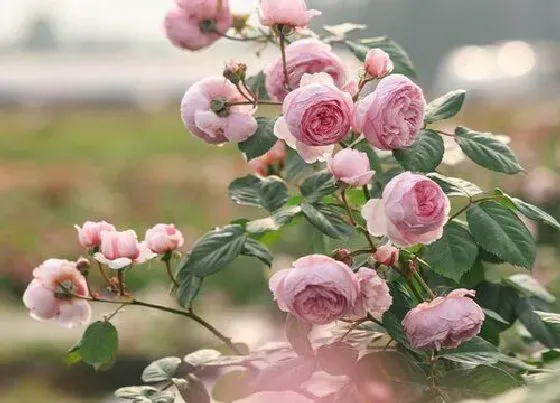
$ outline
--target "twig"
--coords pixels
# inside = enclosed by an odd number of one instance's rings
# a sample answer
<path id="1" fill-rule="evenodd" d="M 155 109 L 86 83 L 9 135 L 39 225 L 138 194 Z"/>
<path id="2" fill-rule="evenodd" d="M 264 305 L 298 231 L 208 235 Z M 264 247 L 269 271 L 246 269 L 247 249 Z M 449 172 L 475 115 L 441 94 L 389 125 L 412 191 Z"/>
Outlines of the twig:
<path id="1" fill-rule="evenodd" d="M 111 283 L 110 279 L 104 270 L 100 262 L 96 260 L 99 271 L 100 273 L 107 283 L 108 286 L 111 287 Z"/>
<path id="2" fill-rule="evenodd" d="M 346 209 L 352 226 L 356 227 L 357 225 L 352 215 L 352 210 L 348 202 L 346 195 L 346 190 L 342 190 L 341 193 L 341 197 L 344 205 Z"/>
<path id="3" fill-rule="evenodd" d="M 285 88 L 287 91 L 291 91 L 291 89 L 289 83 L 289 77 L 286 57 L 285 44 L 285 36 L 283 32 L 283 26 L 279 25 L 278 27 L 279 39 L 279 43 L 280 49 L 282 56 L 282 60 L 284 79 L 284 84 Z"/>
<path id="4" fill-rule="evenodd" d="M 428 294 L 432 300 L 433 299 L 437 296 L 435 294 L 427 284 L 420 274 L 416 271 L 414 271 L 414 277 L 420 284 Z"/>
<path id="5" fill-rule="evenodd" d="M 283 102 L 271 101 L 263 100 L 259 100 L 257 101 L 245 101 L 231 102 L 227 102 L 226 101 L 225 106 L 229 106 L 248 105 L 256 106 L 259 105 L 268 105 L 281 106 Z"/>
<path id="6" fill-rule="evenodd" d="M 170 259 L 168 258 L 163 258 L 165 259 L 161 259 L 164 261 L 167 273 L 169 277 L 174 285 L 174 286 L 178 288 L 180 286 L 176 279 L 175 278 L 172 272 L 170 261 Z"/>
<path id="7" fill-rule="evenodd" d="M 119 291 L 120 295 L 125 295 L 125 289 L 124 278 L 125 278 L 124 274 L 125 268 L 124 268 L 117 270 L 117 274 L 119 285 Z"/>

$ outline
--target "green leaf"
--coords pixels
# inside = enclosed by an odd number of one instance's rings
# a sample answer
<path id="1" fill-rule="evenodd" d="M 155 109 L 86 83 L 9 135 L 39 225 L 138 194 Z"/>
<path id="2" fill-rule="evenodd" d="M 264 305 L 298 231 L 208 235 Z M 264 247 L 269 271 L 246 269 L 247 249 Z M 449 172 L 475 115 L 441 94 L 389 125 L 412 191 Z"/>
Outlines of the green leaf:
<path id="1" fill-rule="evenodd" d="M 79 354 L 84 362 L 93 365 L 106 363 L 111 361 L 118 348 L 118 334 L 116 329 L 110 322 L 104 321 L 98 321 L 89 325 L 83 335 L 78 347 Z"/>
<path id="2" fill-rule="evenodd" d="M 535 311 L 535 312 L 541 319 L 544 322 L 556 325 L 560 325 L 560 314 L 556 313 L 545 312 L 539 311 Z"/>
<path id="3" fill-rule="evenodd" d="M 120 388 L 115 391 L 115 396 L 119 398 L 126 399 L 135 399 L 139 397 L 150 397 L 156 394 L 159 391 L 155 388 L 150 386 L 132 386 Z"/>
<path id="4" fill-rule="evenodd" d="M 442 238 L 426 247 L 424 258 L 437 273 L 445 277 L 452 279 L 458 283 L 465 273 L 469 271 L 475 262 L 478 252 L 478 248 L 468 230 L 462 225 L 453 221 L 445 225 Z"/>
<path id="5" fill-rule="evenodd" d="M 441 162 L 444 154 L 444 145 L 442 137 L 434 131 L 429 129 L 423 129 L 414 144 L 410 147 L 394 150 L 393 154 L 396 159 L 403 168 L 408 171 L 429 172 L 433 172 Z"/>
<path id="6" fill-rule="evenodd" d="M 476 302 L 484 308 L 488 309 L 496 313 L 508 323 L 514 323 L 517 319 L 516 309 L 519 299 L 519 294 L 514 288 L 508 285 L 491 283 L 487 281 L 485 281 L 476 288 Z M 508 328 L 507 324 L 504 328 Z"/>
<path id="7" fill-rule="evenodd" d="M 327 25 L 323 26 L 323 29 L 333 35 L 338 36 L 342 36 L 342 37 L 346 34 L 356 30 L 363 30 L 367 28 L 367 25 L 361 24 L 350 23 L 346 22 L 347 23 L 343 23 L 335 25 Z"/>
<path id="8" fill-rule="evenodd" d="M 284 176 L 287 181 L 293 183 L 297 182 L 309 174 L 313 172 L 311 166 L 304 161 L 299 155 L 296 151 L 289 147 L 286 147 L 286 152 L 285 171 Z"/>
<path id="9" fill-rule="evenodd" d="M 271 212 L 275 211 L 282 207 L 287 201 L 289 197 L 287 186 L 283 180 L 276 176 L 260 177 L 253 175 L 247 175 L 247 176 L 235 179 L 229 186 L 229 194 L 231 199 L 239 204 L 250 205 L 264 208 Z"/>
<path id="10" fill-rule="evenodd" d="M 548 322 L 542 320 L 541 316 L 535 312 L 546 311 L 548 307 L 544 302 L 536 298 L 521 298 L 518 302 L 516 309 L 519 321 L 525 326 L 534 339 L 551 349 L 554 348 L 560 348 L 560 334 L 558 326 L 559 325 Z"/>
<path id="11" fill-rule="evenodd" d="M 412 78 L 416 78 L 416 72 L 413 64 L 409 56 L 401 46 L 386 36 L 381 36 L 362 40 L 360 45 L 346 40 L 346 43 L 352 52 L 360 61 L 364 61 L 369 49 L 377 48 L 383 50 L 388 53 L 394 65 L 393 73 L 399 73 Z"/>
<path id="12" fill-rule="evenodd" d="M 514 205 L 516 209 L 528 218 L 535 221 L 540 221 L 560 231 L 560 224 L 553 216 L 534 205 L 531 204 L 516 198 L 514 198 L 506 194 L 504 194 Z"/>
<path id="13" fill-rule="evenodd" d="M 306 179 L 301 186 L 301 194 L 311 203 L 320 202 L 324 196 L 330 195 L 337 190 L 336 179 L 328 172 L 321 172 L 306 178 Z"/>
<path id="14" fill-rule="evenodd" d="M 245 141 L 238 144 L 239 150 L 246 155 L 247 161 L 263 155 L 273 147 L 278 140 L 274 133 L 275 119 L 271 119 L 262 117 L 256 117 L 258 126 L 254 135 L 250 137 Z"/>
<path id="15" fill-rule="evenodd" d="M 185 403 L 211 403 L 211 399 L 209 394 L 205 387 L 204 383 L 199 379 L 190 374 L 186 379 L 174 379 L 173 381 Z"/>
<path id="16" fill-rule="evenodd" d="M 268 248 L 257 241 L 251 238 L 247 238 L 243 247 L 241 254 L 245 256 L 254 257 L 258 258 L 260 260 L 264 263 L 269 267 L 272 265 L 273 257 Z"/>
<path id="17" fill-rule="evenodd" d="M 522 222 L 518 219 L 516 215 L 500 204 L 492 201 L 487 201 L 479 204 L 473 204 L 467 211 L 467 219 L 471 233 L 479 246 L 511 264 L 528 268 L 532 268 L 536 255 L 536 244 L 530 233 Z"/>
<path id="18" fill-rule="evenodd" d="M 270 99 L 267 93 L 266 86 L 266 77 L 265 72 L 261 70 L 256 76 L 250 77 L 246 79 L 246 83 L 249 89 L 256 95 L 259 100 L 268 100 Z"/>
<path id="19" fill-rule="evenodd" d="M 251 234 L 261 234 L 272 231 L 277 231 L 290 222 L 299 214 L 301 213 L 301 206 L 290 206 L 277 211 L 270 217 L 251 221 L 246 224 L 246 230 Z"/>
<path id="20" fill-rule="evenodd" d="M 353 234 L 354 230 L 352 226 L 351 226 L 342 218 L 340 213 L 332 207 L 324 205 L 312 205 L 304 202 L 301 207 L 304 214 L 308 221 L 325 234 L 331 238 L 340 239 L 348 238 Z"/>
<path id="21" fill-rule="evenodd" d="M 247 237 L 242 227 L 236 226 L 228 226 L 226 227 L 209 232 L 196 242 L 190 254 L 186 259 L 179 271 L 181 277 L 191 274 L 197 277 L 204 277 L 216 273 L 241 254 Z"/>
<path id="22" fill-rule="evenodd" d="M 185 307 L 190 307 L 198 294 L 202 285 L 203 278 L 195 276 L 189 273 L 185 275 L 180 275 L 179 278 L 180 284 L 176 292 L 176 296 L 180 306 Z"/>
<path id="23" fill-rule="evenodd" d="M 534 277 L 524 274 L 516 274 L 511 276 L 504 280 L 505 283 L 511 285 L 527 296 L 534 296 L 539 298 L 548 303 L 553 303 L 557 300 L 553 295 L 548 292 L 545 287 L 538 282 Z"/>
<path id="24" fill-rule="evenodd" d="M 392 339 L 406 347 L 408 349 L 412 349 L 409 343 L 402 324 L 402 319 L 399 319 L 394 312 L 389 311 L 383 314 L 382 320 L 383 326 Z"/>
<path id="25" fill-rule="evenodd" d="M 524 170 L 519 163 L 515 155 L 509 146 L 491 134 L 482 133 L 463 127 L 457 127 L 455 131 L 456 136 L 456 140 L 464 153 L 475 163 L 483 167 L 493 171 L 509 174 L 515 174 Z"/>
<path id="26" fill-rule="evenodd" d="M 448 196 L 474 196 L 483 193 L 482 189 L 476 185 L 460 178 L 450 177 L 435 173 L 429 173 L 428 176 L 437 183 Z"/>
<path id="27" fill-rule="evenodd" d="M 171 380 L 174 376 L 178 368 L 182 361 L 180 358 L 174 357 L 167 357 L 155 361 L 149 364 L 144 370 L 142 374 L 142 381 L 148 383 L 156 382 L 167 381 Z"/>
<path id="28" fill-rule="evenodd" d="M 425 116 L 425 123 L 430 124 L 440 120 L 448 119 L 456 115 L 461 109 L 464 102 L 466 91 L 461 89 L 449 92 L 427 104 Z"/>
<path id="29" fill-rule="evenodd" d="M 217 401 L 222 402 L 232 402 L 243 399 L 250 395 L 249 382 L 252 376 L 247 370 L 234 370 L 224 374 L 218 378 L 212 389 L 212 398 Z"/>

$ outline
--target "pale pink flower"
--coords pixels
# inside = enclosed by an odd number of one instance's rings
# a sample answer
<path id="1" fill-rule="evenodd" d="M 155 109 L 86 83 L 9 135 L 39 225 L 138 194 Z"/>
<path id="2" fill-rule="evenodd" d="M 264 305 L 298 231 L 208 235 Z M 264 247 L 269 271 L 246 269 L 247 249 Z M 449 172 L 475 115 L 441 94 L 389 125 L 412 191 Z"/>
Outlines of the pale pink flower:
<path id="1" fill-rule="evenodd" d="M 251 159 L 248 163 L 250 169 L 255 173 L 262 176 L 267 176 L 269 171 L 269 167 L 279 165 L 283 165 L 286 157 L 286 153 L 285 144 L 283 140 L 278 140 L 274 146 L 267 152 L 263 155 L 259 157 Z"/>
<path id="2" fill-rule="evenodd" d="M 369 313 L 377 319 L 381 319 L 382 315 L 389 309 L 392 303 L 392 298 L 389 292 L 389 288 L 386 281 L 380 277 L 375 270 L 365 267 L 361 267 L 356 274 L 359 280 L 360 290 L 357 300 L 353 309 L 353 313 L 358 316 L 363 317 Z"/>
<path id="3" fill-rule="evenodd" d="M 365 71 L 369 74 L 369 76 L 375 79 L 385 78 L 387 75 L 391 73 L 394 67 L 389 55 L 384 51 L 380 49 L 371 49 L 367 54 L 364 64 Z"/>
<path id="4" fill-rule="evenodd" d="M 378 247 L 376 251 L 373 256 L 375 260 L 379 263 L 389 267 L 393 266 L 398 261 L 399 253 L 399 249 L 391 245 L 391 242 L 386 244 Z"/>
<path id="5" fill-rule="evenodd" d="M 170 10 L 166 15 L 164 21 L 164 27 L 168 38 L 173 45 L 181 49 L 190 50 L 200 50 L 210 45 L 221 38 L 221 34 L 225 34 L 231 26 L 232 22 L 232 17 L 229 8 L 229 2 L 225 0 L 179 0 L 176 7 Z"/>
<path id="6" fill-rule="evenodd" d="M 317 255 L 311 255 L 296 260 L 291 268 L 278 271 L 269 281 L 269 286 L 280 309 L 286 312 L 290 312 L 305 322 L 315 324 L 326 324 L 352 313 L 359 291 L 358 280 L 348 266 L 327 256 Z"/>
<path id="7" fill-rule="evenodd" d="M 443 228 L 447 220 L 450 209 L 450 202 L 440 186 L 426 176 L 406 172 L 396 176 L 387 184 L 381 199 L 372 199 L 365 204 L 362 209 L 362 217 L 366 220 L 368 231 L 375 236 L 381 236 L 386 235 L 395 244 L 402 247 L 407 247 L 419 243 L 428 244 L 440 238 L 443 234 Z"/>
<path id="8" fill-rule="evenodd" d="M 294 42 L 286 47 L 286 62 L 289 78 L 288 82 L 291 89 L 299 88 L 301 80 L 304 74 L 325 73 L 329 74 L 332 78 L 336 86 L 344 90 L 357 90 L 357 82 L 354 89 L 351 84 L 347 83 L 347 72 L 343 62 L 332 50 L 331 46 L 316 39 L 305 39 Z M 266 79 L 266 87 L 268 95 L 273 99 L 283 101 L 289 91 L 285 88 L 285 79 L 284 75 L 282 57 L 278 56 L 276 60 L 265 69 Z"/>
<path id="9" fill-rule="evenodd" d="M 430 302 L 421 303 L 407 313 L 402 323 L 410 343 L 414 348 L 439 349 L 455 349 L 462 343 L 471 339 L 480 332 L 485 316 L 481 307 L 470 298 L 475 296 L 475 290 L 457 289 L 445 297 L 438 297 Z"/>
<path id="10" fill-rule="evenodd" d="M 30 309 L 30 315 L 37 320 L 56 320 L 66 327 L 89 323 L 91 316 L 91 308 L 87 301 L 78 297 L 89 297 L 86 281 L 77 268 L 75 262 L 59 259 L 48 259 L 33 271 L 33 279 L 24 292 L 23 301 L 26 307 Z"/>
<path id="11" fill-rule="evenodd" d="M 383 150 L 390 150 L 408 147 L 413 144 L 424 124 L 425 101 L 422 89 L 409 79 L 401 74 L 394 74 L 380 80 L 376 90 L 358 102 L 355 107 L 354 124 L 355 129 L 363 134 L 372 145 Z"/>
<path id="12" fill-rule="evenodd" d="M 277 24 L 281 24 L 296 27 L 305 27 L 314 16 L 321 15 L 321 12 L 314 10 L 308 10 L 305 0 L 260 0 L 259 15 L 261 24 L 268 26 L 272 26 Z"/>
<path id="13" fill-rule="evenodd" d="M 181 104 L 181 112 L 183 123 L 192 134 L 210 144 L 220 144 L 230 142 L 238 143 L 244 141 L 255 133 L 257 129 L 257 120 L 253 117 L 254 111 L 251 105 L 244 105 L 226 106 L 225 102 L 242 102 L 246 101 L 240 94 L 234 84 L 222 77 L 209 77 L 195 83 L 186 91 Z"/>
<path id="14" fill-rule="evenodd" d="M 82 226 L 74 225 L 74 227 L 78 232 L 79 241 L 81 246 L 85 248 L 92 248 L 99 247 L 101 243 L 100 233 L 105 230 L 107 231 L 116 230 L 115 226 L 105 221 L 94 222 L 92 221 L 85 221 Z"/>
<path id="15" fill-rule="evenodd" d="M 350 148 L 345 148 L 328 160 L 328 170 L 340 181 L 352 186 L 362 186 L 368 184 L 375 172 L 370 169 L 369 159 L 367 154 Z"/>
<path id="16" fill-rule="evenodd" d="M 184 240 L 182 233 L 175 228 L 174 224 L 165 224 L 161 223 L 156 225 L 152 228 L 147 230 L 145 236 L 146 246 L 155 253 L 164 253 L 173 251 L 183 246 Z"/>
<path id="17" fill-rule="evenodd" d="M 126 231 L 101 231 L 101 243 L 100 250 L 93 256 L 100 262 L 105 264 L 112 269 L 121 269 L 134 264 L 142 264 L 158 255 L 147 247 L 146 242 L 138 242 L 135 230 L 128 230 Z"/>

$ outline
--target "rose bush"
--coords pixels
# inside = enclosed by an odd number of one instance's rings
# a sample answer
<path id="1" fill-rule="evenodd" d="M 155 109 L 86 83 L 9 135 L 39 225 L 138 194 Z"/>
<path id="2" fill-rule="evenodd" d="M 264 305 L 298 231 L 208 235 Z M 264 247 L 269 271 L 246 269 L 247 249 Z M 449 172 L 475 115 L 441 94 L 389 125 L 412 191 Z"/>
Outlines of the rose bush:
<path id="1" fill-rule="evenodd" d="M 228 354 L 206 349 L 189 354 L 182 359 L 170 356 L 154 362 L 142 373 L 142 380 L 152 385 L 117 389 L 116 396 L 138 402 L 173 402 L 179 395 L 187 402 L 210 403 L 210 384 L 214 401 L 238 401 L 250 396 L 268 401 L 310 401 L 328 403 L 460 401 L 469 398 L 488 398 L 519 387 L 536 378 L 545 383 L 560 348 L 559 315 L 552 312 L 553 296 L 524 270 L 535 265 L 536 244 L 524 221 L 535 220 L 560 230 L 560 223 L 543 210 L 496 189 L 484 190 L 439 168 L 447 148 L 443 138 L 451 138 L 464 157 L 485 169 L 509 175 L 524 171 L 510 147 L 497 136 L 459 126 L 451 133 L 430 125 L 457 115 L 466 96 L 463 90 L 452 91 L 426 104 L 422 89 L 416 83 L 413 63 L 401 47 L 385 36 L 354 42 L 344 36 L 358 25 L 327 26 L 323 36 L 304 28 L 318 12 L 308 9 L 304 0 L 261 0 L 259 10 L 261 26 L 251 26 L 250 19 L 231 16 L 227 0 L 178 0 L 165 19 L 166 34 L 174 45 L 185 50 L 200 50 L 221 38 L 278 46 L 278 59 L 253 77 L 246 77 L 251 68 L 240 61 L 228 61 L 221 77 L 208 77 L 188 87 L 181 104 L 181 117 L 187 130 L 208 144 L 236 143 L 253 173 L 231 181 L 228 194 L 234 202 L 261 208 L 261 217 L 236 219 L 210 231 L 182 252 L 183 234 L 172 224 L 157 224 L 146 232 L 145 241 L 139 241 L 134 230 L 119 231 L 106 221 L 88 221 L 76 229 L 86 257 L 76 262 L 50 258 L 36 269 L 22 299 L 34 319 L 59 321 L 64 327 L 89 323 L 92 303 L 116 304 L 117 310 L 88 326 L 81 341 L 69 350 L 71 362 L 82 360 L 99 369 L 109 366 L 117 354 L 118 334 L 112 320 L 124 305 L 173 313 L 199 324 L 224 344 Z M 195 312 L 204 279 L 220 272 L 239 256 L 254 258 L 277 270 L 269 275 L 271 297 L 286 316 L 286 343 L 250 347 L 228 337 Z M 178 307 L 143 301 L 127 286 L 126 273 L 158 255 L 171 284 Z M 298 226 L 303 222 L 314 231 L 306 252 L 288 268 L 276 266 L 269 248 L 286 225 Z M 363 64 L 363 71 L 349 72 L 330 46 L 333 42 L 346 46 Z M 95 284 L 89 269 L 94 260 L 104 285 Z M 507 330 L 508 344 L 501 343 L 501 333 Z"/>

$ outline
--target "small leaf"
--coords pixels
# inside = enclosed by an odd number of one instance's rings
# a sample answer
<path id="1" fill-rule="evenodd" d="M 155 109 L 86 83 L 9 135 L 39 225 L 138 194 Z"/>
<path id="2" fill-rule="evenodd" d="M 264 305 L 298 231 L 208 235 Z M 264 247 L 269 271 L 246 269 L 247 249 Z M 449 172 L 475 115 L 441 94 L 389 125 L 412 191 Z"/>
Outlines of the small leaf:
<path id="1" fill-rule="evenodd" d="M 308 338 L 308 334 L 312 331 L 312 326 L 302 321 L 296 317 L 290 314 L 288 314 L 286 318 L 285 331 L 287 340 L 292 346 L 294 350 L 298 355 L 312 357 L 313 355 L 313 349 L 311 343 Z"/>
<path id="2" fill-rule="evenodd" d="M 536 245 L 534 240 L 524 224 L 510 211 L 498 203 L 489 201 L 478 204 L 473 204 L 467 211 L 467 219 L 470 230 L 475 240 L 480 247 L 494 254 L 500 258 L 512 264 L 528 268 L 532 267 L 535 259 L 536 251 Z"/>
<path id="3" fill-rule="evenodd" d="M 360 61 L 364 61 L 369 49 L 377 48 L 383 50 L 388 53 L 394 65 L 393 73 L 399 73 L 412 78 L 416 77 L 415 69 L 409 56 L 401 46 L 392 40 L 385 36 L 381 36 L 362 40 L 360 45 L 349 41 L 345 42 L 352 52 Z"/>
<path id="4" fill-rule="evenodd" d="M 106 363 L 111 361 L 118 348 L 118 334 L 116 329 L 110 322 L 102 321 L 91 323 L 84 333 L 78 347 L 79 354 L 84 362 L 93 365 Z"/>
<path id="5" fill-rule="evenodd" d="M 181 307 L 190 307 L 198 294 L 202 285 L 203 278 L 199 277 L 189 274 L 180 279 L 180 284 L 176 292 L 177 299 Z"/>
<path id="6" fill-rule="evenodd" d="M 306 178 L 306 179 L 301 186 L 301 194 L 311 203 L 320 202 L 324 196 L 330 195 L 337 190 L 336 179 L 328 172 L 321 172 Z"/>
<path id="7" fill-rule="evenodd" d="M 271 149 L 275 145 L 278 140 L 274 133 L 275 120 L 261 117 L 256 118 L 258 126 L 254 135 L 250 137 L 245 141 L 238 144 L 239 150 L 246 155 L 247 161 L 263 155 Z"/>
<path id="8" fill-rule="evenodd" d="M 511 285 L 519 290 L 523 293 L 529 296 L 534 296 L 539 298 L 548 303 L 554 303 L 556 299 L 553 295 L 548 292 L 545 287 L 538 282 L 534 277 L 524 274 L 516 274 L 511 276 L 504 280 L 505 283 Z"/>
<path id="9" fill-rule="evenodd" d="M 211 403 L 211 399 L 209 394 L 205 387 L 204 383 L 200 380 L 192 375 L 190 375 L 184 380 L 174 380 L 174 383 L 179 391 L 179 392 L 185 403 Z"/>
<path id="10" fill-rule="evenodd" d="M 459 401 L 463 399 L 491 397 L 523 385 L 522 381 L 514 377 L 504 370 L 495 367 L 483 366 L 479 366 L 473 369 L 459 369 L 448 371 L 442 379 L 438 383 L 438 388 L 445 392 L 448 401 Z"/>
<path id="11" fill-rule="evenodd" d="M 130 387 L 124 387 L 119 389 L 115 391 L 115 397 L 126 399 L 134 399 L 140 397 L 151 397 L 159 391 L 155 388 L 150 386 L 132 386 Z"/>
<path id="12" fill-rule="evenodd" d="M 264 263 L 269 267 L 272 265 L 273 257 L 268 248 L 257 241 L 251 238 L 247 238 L 244 245 L 243 249 L 241 253 L 242 255 L 252 257 L 256 257 Z"/>
<path id="13" fill-rule="evenodd" d="M 449 196 L 474 196 L 483 193 L 482 189 L 476 185 L 460 178 L 450 177 L 435 173 L 429 173 L 428 176 L 442 187 L 443 191 Z"/>
<path id="14" fill-rule="evenodd" d="M 338 36 L 343 36 L 346 34 L 356 30 L 363 30 L 367 28 L 367 25 L 361 24 L 350 23 L 346 22 L 348 23 L 343 23 L 335 25 L 327 25 L 323 26 L 323 29 L 333 35 Z"/>
<path id="15" fill-rule="evenodd" d="M 429 103 L 426 108 L 425 121 L 428 124 L 441 120 L 448 119 L 456 115 L 461 109 L 464 102 L 466 91 L 461 89 L 459 90 L 451 91 Z"/>
<path id="16" fill-rule="evenodd" d="M 500 361 L 501 355 L 496 347 L 490 343 L 479 337 L 476 337 L 471 340 L 464 343 L 457 348 L 452 350 L 442 350 L 439 355 L 441 358 L 463 364 L 476 366 L 485 364 L 488 365 L 495 364 Z"/>
<path id="17" fill-rule="evenodd" d="M 517 319 L 516 307 L 517 307 L 519 296 L 518 292 L 512 287 L 508 285 L 491 283 L 487 281 L 485 281 L 476 288 L 476 295 L 475 300 L 479 305 L 496 313 L 508 323 L 514 323 Z"/>
<path id="18" fill-rule="evenodd" d="M 147 383 L 156 382 L 167 381 L 172 379 L 177 369 L 182 362 L 180 358 L 174 357 L 167 357 L 153 362 L 147 366 L 144 370 L 142 374 L 142 381 Z"/>
<path id="19" fill-rule="evenodd" d="M 280 178 L 276 176 L 260 177 L 253 175 L 249 175 L 236 179 L 229 186 L 229 195 L 232 200 L 240 204 L 262 207 L 271 212 L 276 211 L 286 203 L 289 197 L 288 193 L 288 189 L 284 181 Z"/>
<path id="20" fill-rule="evenodd" d="M 539 299 L 535 298 L 520 298 L 517 305 L 516 309 L 519 321 L 525 326 L 533 338 L 547 347 L 551 349 L 556 348 L 560 348 L 560 334 L 558 325 L 549 322 L 543 321 L 541 316 L 535 312 L 547 311 L 547 305 Z"/>
<path id="21" fill-rule="evenodd" d="M 354 232 L 353 227 L 348 224 L 341 216 L 338 212 L 331 207 L 324 205 L 313 205 L 305 203 L 301 206 L 304 214 L 308 221 L 325 234 L 332 238 L 339 239 L 349 238 Z"/>
<path id="22" fill-rule="evenodd" d="M 191 353 L 186 355 L 183 360 L 188 363 L 196 367 L 202 366 L 208 363 L 216 360 L 221 357 L 222 354 L 219 351 L 210 349 L 203 349 Z"/>
<path id="23" fill-rule="evenodd" d="M 524 169 L 520 165 L 515 155 L 509 146 L 491 134 L 482 133 L 463 127 L 457 127 L 455 131 L 456 139 L 462 150 L 473 162 L 483 167 L 493 171 L 509 174 L 515 174 L 520 172 Z"/>
<path id="24" fill-rule="evenodd" d="M 393 155 L 404 169 L 409 171 L 430 172 L 434 171 L 441 162 L 444 154 L 444 145 L 442 136 L 438 134 L 434 131 L 429 129 L 422 129 L 417 139 L 413 145 L 409 147 L 396 150 L 393 151 Z"/>
<path id="25" fill-rule="evenodd" d="M 295 217 L 301 213 L 301 206 L 289 206 L 291 207 L 286 207 L 275 212 L 271 217 L 247 222 L 246 229 L 250 234 L 260 234 L 271 231 L 278 231 L 285 225 L 292 221 Z"/>
<path id="26" fill-rule="evenodd" d="M 544 322 L 556 325 L 560 325 L 560 314 L 547 312 L 537 311 L 534 312 L 541 318 L 541 320 Z"/>
<path id="27" fill-rule="evenodd" d="M 291 148 L 287 147 L 286 154 L 285 168 L 285 172 L 284 176 L 287 181 L 293 183 L 297 182 L 303 178 L 313 172 L 311 165 L 307 164 L 296 151 Z"/>
<path id="28" fill-rule="evenodd" d="M 508 197 L 515 206 L 517 210 L 531 220 L 540 221 L 560 231 L 560 224 L 553 216 L 534 205 L 531 204 L 516 198 L 514 198 L 508 195 L 504 196 Z"/>
<path id="29" fill-rule="evenodd" d="M 218 378 L 212 389 L 212 398 L 217 401 L 224 402 L 231 402 L 243 399 L 249 395 L 249 379 L 251 378 L 251 374 L 245 370 L 234 370 L 226 373 Z"/>
<path id="30" fill-rule="evenodd" d="M 259 100 L 268 100 L 270 99 L 267 93 L 266 86 L 266 77 L 265 72 L 261 70 L 256 76 L 250 77 L 245 80 L 249 89 L 256 95 Z"/>
<path id="31" fill-rule="evenodd" d="M 445 225 L 442 238 L 428 246 L 425 251 L 424 258 L 437 273 L 443 276 L 451 279 L 458 283 L 461 279 L 472 267 L 477 256 L 478 248 L 468 230 L 462 225 L 453 221 Z"/>

